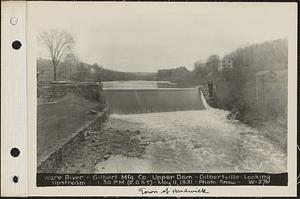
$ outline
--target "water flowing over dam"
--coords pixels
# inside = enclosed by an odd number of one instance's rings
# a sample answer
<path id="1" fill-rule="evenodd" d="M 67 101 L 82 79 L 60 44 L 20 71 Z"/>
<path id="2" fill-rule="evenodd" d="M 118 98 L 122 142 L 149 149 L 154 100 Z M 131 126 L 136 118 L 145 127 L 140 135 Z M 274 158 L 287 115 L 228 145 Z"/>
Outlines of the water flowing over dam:
<path id="1" fill-rule="evenodd" d="M 179 111 L 188 110 L 201 110 L 205 109 L 206 102 L 203 103 L 202 94 L 195 88 L 156 88 L 154 89 L 104 89 L 104 94 L 110 109 L 111 113 L 116 114 L 136 114 L 140 113 L 161 112 Z"/>

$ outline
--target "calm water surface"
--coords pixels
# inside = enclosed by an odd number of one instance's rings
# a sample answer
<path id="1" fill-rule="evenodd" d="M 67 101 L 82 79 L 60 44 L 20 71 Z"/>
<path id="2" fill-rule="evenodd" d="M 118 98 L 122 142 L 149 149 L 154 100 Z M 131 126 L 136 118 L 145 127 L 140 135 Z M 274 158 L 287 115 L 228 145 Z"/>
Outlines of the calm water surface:
<path id="1" fill-rule="evenodd" d="M 123 89 L 121 88 L 134 89 L 143 89 L 156 88 L 160 87 L 157 85 L 162 84 L 173 84 L 167 81 L 109 81 L 107 82 L 102 82 L 103 84 L 103 88 L 118 88 Z"/>

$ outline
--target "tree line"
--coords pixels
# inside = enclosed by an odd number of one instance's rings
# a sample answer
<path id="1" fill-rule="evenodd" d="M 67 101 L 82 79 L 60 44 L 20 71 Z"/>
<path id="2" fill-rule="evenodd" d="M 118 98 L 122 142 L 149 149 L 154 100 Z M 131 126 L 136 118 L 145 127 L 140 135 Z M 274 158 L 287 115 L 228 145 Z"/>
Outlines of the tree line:
<path id="1" fill-rule="evenodd" d="M 157 80 L 166 80 L 177 83 L 182 83 L 194 85 L 206 83 L 209 79 L 222 79 L 231 80 L 234 78 L 242 80 L 247 73 L 251 72 L 252 76 L 256 72 L 264 70 L 270 70 L 274 71 L 278 70 L 287 69 L 288 63 L 288 46 L 287 39 L 279 39 L 275 40 L 266 42 L 259 44 L 254 44 L 245 46 L 238 49 L 226 55 L 223 59 L 228 59 L 232 60 L 233 64 L 233 69 L 223 69 L 222 71 L 218 71 L 217 69 L 221 59 L 218 55 L 214 54 L 208 57 L 205 62 L 198 60 L 194 63 L 193 70 L 189 71 L 186 67 L 183 66 L 171 69 L 162 69 L 157 72 Z M 233 73 L 236 73 L 235 77 Z"/>
<path id="2" fill-rule="evenodd" d="M 131 72 L 123 72 L 111 70 L 107 69 L 100 65 L 96 64 L 88 64 L 80 61 L 76 62 L 68 60 L 65 60 L 59 64 L 59 66 L 57 69 L 56 81 L 62 80 L 66 80 L 78 82 L 104 81 L 115 81 L 138 80 L 156 80 L 156 73 Z M 53 65 L 51 60 L 40 58 L 37 59 L 38 77 L 39 81 L 53 81 Z"/>
<path id="3" fill-rule="evenodd" d="M 40 33 L 38 39 L 40 44 L 42 44 L 49 53 L 51 60 L 47 61 L 40 59 L 38 61 L 38 76 L 41 78 L 46 71 L 51 71 L 52 75 L 48 75 L 55 81 L 59 79 L 68 79 L 74 81 L 96 81 L 100 80 L 104 81 L 125 80 L 163 80 L 185 85 L 193 85 L 202 84 L 215 77 L 230 79 L 230 71 L 225 70 L 223 72 L 217 71 L 218 65 L 221 60 L 219 56 L 215 54 L 209 56 L 205 62 L 198 60 L 194 63 L 193 70 L 188 70 L 185 66 L 181 66 L 169 69 L 162 69 L 157 71 L 157 73 L 138 73 L 122 72 L 106 69 L 102 66 L 97 64 L 88 64 L 80 61 L 73 51 L 75 45 L 75 41 L 72 35 L 64 31 L 54 30 L 51 30 Z M 270 70 L 278 70 L 287 68 L 288 53 L 287 48 L 287 39 L 279 39 L 272 41 L 266 42 L 259 44 L 253 44 L 238 49 L 230 53 L 224 57 L 232 60 L 233 62 L 234 69 L 238 69 L 249 68 L 253 71 Z"/>

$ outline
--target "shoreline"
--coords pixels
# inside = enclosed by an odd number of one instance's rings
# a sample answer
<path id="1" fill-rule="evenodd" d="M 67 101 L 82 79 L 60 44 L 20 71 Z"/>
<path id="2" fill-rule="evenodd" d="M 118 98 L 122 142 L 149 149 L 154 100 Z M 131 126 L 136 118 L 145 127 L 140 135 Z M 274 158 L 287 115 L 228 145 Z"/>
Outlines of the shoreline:
<path id="1" fill-rule="evenodd" d="M 256 129 L 265 137 L 271 141 L 277 143 L 280 147 L 286 154 L 287 150 L 287 114 L 280 113 L 275 116 L 274 115 L 270 116 L 263 115 L 263 114 L 259 115 L 256 111 L 240 111 L 239 109 L 235 108 L 236 109 L 228 110 L 230 112 L 227 116 L 227 119 L 232 120 L 238 120 L 238 121 L 251 127 L 252 128 Z"/>

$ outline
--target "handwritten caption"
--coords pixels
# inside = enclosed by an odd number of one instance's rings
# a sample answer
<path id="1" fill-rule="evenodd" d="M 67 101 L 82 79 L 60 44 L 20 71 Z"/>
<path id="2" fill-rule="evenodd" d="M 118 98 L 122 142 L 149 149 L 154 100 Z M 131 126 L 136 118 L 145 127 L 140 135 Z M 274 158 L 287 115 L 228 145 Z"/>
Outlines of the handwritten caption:
<path id="1" fill-rule="evenodd" d="M 160 191 L 159 191 L 153 187 L 154 188 L 139 188 L 138 191 L 143 195 L 155 195 L 157 194 L 162 195 L 166 195 L 173 194 L 171 195 L 182 194 L 207 194 L 209 193 L 206 188 L 172 188 L 172 187 L 170 188 L 168 187 Z"/>

